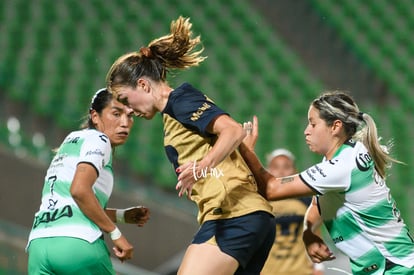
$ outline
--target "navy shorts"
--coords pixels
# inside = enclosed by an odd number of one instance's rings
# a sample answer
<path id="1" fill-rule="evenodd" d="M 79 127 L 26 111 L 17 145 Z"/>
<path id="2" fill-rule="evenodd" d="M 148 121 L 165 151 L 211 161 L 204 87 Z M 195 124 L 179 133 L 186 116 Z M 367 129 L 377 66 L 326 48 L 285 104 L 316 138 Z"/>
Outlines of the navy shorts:
<path id="1" fill-rule="evenodd" d="M 204 222 L 196 234 L 192 242 L 194 244 L 199 244 L 207 242 L 215 236 L 215 240 L 221 251 L 235 258 L 239 263 L 239 267 L 235 274 L 259 274 L 264 265 L 274 241 L 275 235 L 275 218 L 270 214 L 263 211 L 258 211 L 244 216 L 227 219 L 212 220 Z"/>

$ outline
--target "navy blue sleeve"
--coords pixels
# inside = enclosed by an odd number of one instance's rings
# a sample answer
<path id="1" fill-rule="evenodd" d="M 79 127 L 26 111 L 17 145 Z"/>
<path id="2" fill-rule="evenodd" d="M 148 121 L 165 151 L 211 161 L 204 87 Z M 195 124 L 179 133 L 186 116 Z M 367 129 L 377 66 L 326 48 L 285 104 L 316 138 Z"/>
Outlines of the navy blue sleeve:
<path id="1" fill-rule="evenodd" d="M 218 107 L 215 103 L 202 93 L 187 84 L 182 86 L 171 93 L 167 106 L 164 112 L 173 117 L 187 128 L 195 131 L 203 136 L 207 136 L 211 135 L 206 130 L 209 124 L 217 117 L 224 114 L 229 115 L 227 113 Z"/>

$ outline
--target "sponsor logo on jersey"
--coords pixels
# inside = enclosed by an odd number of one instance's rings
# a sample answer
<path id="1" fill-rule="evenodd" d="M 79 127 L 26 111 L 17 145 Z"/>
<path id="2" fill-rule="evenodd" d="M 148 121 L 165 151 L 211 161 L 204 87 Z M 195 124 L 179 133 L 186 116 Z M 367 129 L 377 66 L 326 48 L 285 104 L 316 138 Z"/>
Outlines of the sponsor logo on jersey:
<path id="1" fill-rule="evenodd" d="M 335 237 L 332 239 L 335 244 L 340 242 L 344 241 L 344 240 L 343 236 L 337 236 L 339 237 Z"/>
<path id="2" fill-rule="evenodd" d="M 324 177 L 325 179 L 326 175 L 323 171 L 322 168 L 321 168 L 317 165 L 315 165 L 315 168 L 318 173 L 323 177 Z"/>
<path id="3" fill-rule="evenodd" d="M 337 159 L 333 160 L 328 160 L 328 161 L 331 165 L 335 165 L 338 161 Z"/>
<path id="4" fill-rule="evenodd" d="M 63 142 L 64 144 L 69 143 L 71 143 L 76 144 L 80 139 L 80 137 L 78 136 L 76 137 L 70 137 L 66 138 L 64 142 Z"/>
<path id="5" fill-rule="evenodd" d="M 369 273 L 367 272 L 371 272 L 378 269 L 379 268 L 377 264 L 374 264 L 368 267 L 365 267 L 363 270 L 363 271 Z"/>
<path id="6" fill-rule="evenodd" d="M 93 151 L 88 151 L 86 154 L 86 156 L 93 155 L 97 155 L 104 156 L 104 154 L 101 150 L 97 149 Z"/>
<path id="7" fill-rule="evenodd" d="M 317 165 L 316 165 L 306 170 L 306 173 L 312 181 L 316 181 L 316 179 L 317 173 L 318 174 L 324 178 L 328 176 L 326 175 L 321 167 Z"/>
<path id="8" fill-rule="evenodd" d="M 211 105 L 205 102 L 206 103 L 202 103 L 204 104 L 198 108 L 197 111 L 192 114 L 191 119 L 193 121 L 197 121 L 203 114 L 207 109 L 211 108 Z"/>
<path id="9" fill-rule="evenodd" d="M 371 156 L 367 153 L 359 153 L 355 160 L 357 166 L 360 171 L 365 171 L 369 170 L 370 166 L 370 164 L 372 161 L 372 160 Z"/>
<path id="10" fill-rule="evenodd" d="M 73 211 L 70 205 L 66 205 L 62 208 L 57 208 L 55 209 L 51 212 L 44 212 L 40 215 L 35 217 L 35 221 L 33 227 L 34 229 L 42 223 L 48 223 L 56 221 L 64 217 L 66 217 L 71 218 L 73 215 Z"/>
<path id="11" fill-rule="evenodd" d="M 316 179 L 313 175 L 314 173 L 313 169 L 308 169 L 307 168 L 306 173 L 308 176 L 312 181 L 316 181 Z"/>

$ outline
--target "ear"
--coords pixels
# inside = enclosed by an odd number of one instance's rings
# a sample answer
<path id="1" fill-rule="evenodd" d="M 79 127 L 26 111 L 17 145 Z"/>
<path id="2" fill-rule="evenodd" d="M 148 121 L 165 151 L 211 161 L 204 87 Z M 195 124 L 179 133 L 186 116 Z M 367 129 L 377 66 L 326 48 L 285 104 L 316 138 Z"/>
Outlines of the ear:
<path id="1" fill-rule="evenodd" d="M 331 128 L 333 132 L 337 134 L 342 130 L 343 126 L 343 124 L 341 120 L 335 120 L 333 123 Z"/>
<path id="2" fill-rule="evenodd" d="M 139 78 L 137 81 L 137 87 L 141 88 L 145 91 L 143 92 L 149 92 L 150 90 L 150 84 L 148 79 L 143 78 Z"/>
<path id="3" fill-rule="evenodd" d="M 98 124 L 100 117 L 99 119 L 99 114 L 95 111 L 97 110 L 91 110 L 90 114 L 91 118 L 93 124 L 96 125 Z"/>

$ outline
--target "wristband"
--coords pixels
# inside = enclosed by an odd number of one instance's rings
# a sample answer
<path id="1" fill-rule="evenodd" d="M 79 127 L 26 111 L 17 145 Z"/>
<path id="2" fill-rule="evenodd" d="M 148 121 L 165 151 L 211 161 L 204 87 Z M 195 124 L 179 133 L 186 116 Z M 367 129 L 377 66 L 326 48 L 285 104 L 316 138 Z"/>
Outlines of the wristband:
<path id="1" fill-rule="evenodd" d="M 119 223 L 125 223 L 125 218 L 124 213 L 125 215 L 125 209 L 116 209 L 116 222 Z"/>
<path id="2" fill-rule="evenodd" d="M 118 227 L 115 227 L 115 229 L 113 231 L 109 232 L 110 237 L 113 241 L 119 239 L 122 235 L 122 234 Z"/>
<path id="3" fill-rule="evenodd" d="M 315 263 L 313 264 L 314 270 L 319 271 L 325 271 L 325 267 L 323 263 Z"/>

